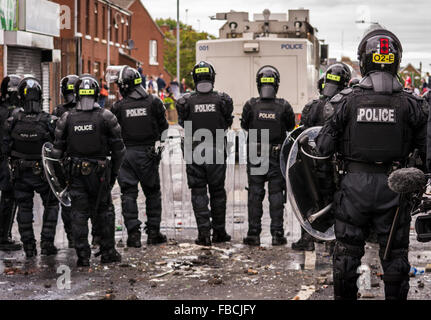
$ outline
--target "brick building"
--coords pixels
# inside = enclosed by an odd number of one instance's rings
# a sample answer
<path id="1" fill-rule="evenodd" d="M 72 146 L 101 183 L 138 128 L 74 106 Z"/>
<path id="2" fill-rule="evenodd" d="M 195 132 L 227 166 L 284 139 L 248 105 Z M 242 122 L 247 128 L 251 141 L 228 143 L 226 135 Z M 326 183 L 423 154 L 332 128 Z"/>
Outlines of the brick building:
<path id="1" fill-rule="evenodd" d="M 107 65 L 129 65 L 133 67 L 142 66 L 144 73 L 158 75 L 162 73 L 168 78 L 170 77 L 164 68 L 163 57 L 163 46 L 164 36 L 143 5 L 140 0 L 52 0 L 62 5 L 61 17 L 67 17 L 68 9 L 71 23 L 61 30 L 60 37 L 55 39 L 55 48 L 61 50 L 61 77 L 70 74 L 90 73 L 99 79 L 104 78 Z"/>

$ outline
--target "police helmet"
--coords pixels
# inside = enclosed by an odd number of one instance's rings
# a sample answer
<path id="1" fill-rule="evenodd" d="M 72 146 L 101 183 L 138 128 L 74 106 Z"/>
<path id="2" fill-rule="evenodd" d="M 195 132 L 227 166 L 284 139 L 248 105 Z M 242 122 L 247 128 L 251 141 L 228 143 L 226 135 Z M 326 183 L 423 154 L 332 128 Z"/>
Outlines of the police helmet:
<path id="1" fill-rule="evenodd" d="M 119 77 L 117 83 L 119 87 L 122 97 L 131 96 L 138 99 L 141 97 L 147 96 L 147 93 L 142 85 L 142 79 L 141 74 L 137 70 L 133 68 L 125 65 L 123 69 L 122 69 Z"/>
<path id="2" fill-rule="evenodd" d="M 93 109 L 95 104 L 98 100 L 100 92 L 100 87 L 98 81 L 94 77 L 89 74 L 85 74 L 80 77 L 78 81 L 75 85 L 75 92 L 78 103 L 77 104 L 76 109 L 85 111 Z"/>
<path id="3" fill-rule="evenodd" d="M 17 75 L 12 74 L 7 76 L 2 80 L 1 87 L 1 97 L 2 101 L 7 101 L 13 105 L 18 105 L 18 86 L 21 80 L 21 77 Z"/>
<path id="4" fill-rule="evenodd" d="M 373 71 L 385 71 L 395 76 L 398 72 L 402 57 L 402 51 L 403 51 L 401 43 L 395 34 L 379 25 L 374 25 L 369 30 L 368 29 L 358 47 L 357 53 L 360 64 L 360 69 L 362 76 L 364 76 Z"/>
<path id="5" fill-rule="evenodd" d="M 256 75 L 256 79 L 258 91 L 261 98 L 266 99 L 273 99 L 275 98 L 279 88 L 280 78 L 280 74 L 278 70 L 274 67 L 269 65 L 265 65 L 259 69 Z"/>
<path id="6" fill-rule="evenodd" d="M 351 78 L 351 73 L 350 68 L 345 64 L 340 62 L 332 65 L 328 68 L 325 74 L 324 78 L 324 82 L 323 95 L 330 97 L 334 96 L 338 92 L 342 90 L 347 87 Z"/>
<path id="7" fill-rule="evenodd" d="M 207 93 L 213 90 L 215 79 L 215 75 L 216 75 L 214 67 L 209 63 L 205 61 L 201 61 L 194 66 L 192 73 L 194 83 L 197 91 L 201 93 Z"/>
<path id="8" fill-rule="evenodd" d="M 18 93 L 19 105 L 23 108 L 25 113 L 37 113 L 41 112 L 42 108 L 42 88 L 41 84 L 39 80 L 32 76 L 27 76 L 22 79 L 18 85 Z"/>
<path id="9" fill-rule="evenodd" d="M 323 74 L 318 81 L 317 83 L 317 87 L 319 94 L 322 94 L 323 92 L 324 86 L 324 82 L 325 78 Z"/>
<path id="10" fill-rule="evenodd" d="M 79 81 L 79 77 L 76 75 L 69 75 L 60 80 L 60 85 L 61 93 L 63 97 L 66 104 L 68 104 L 74 102 L 75 98 L 75 84 Z"/>

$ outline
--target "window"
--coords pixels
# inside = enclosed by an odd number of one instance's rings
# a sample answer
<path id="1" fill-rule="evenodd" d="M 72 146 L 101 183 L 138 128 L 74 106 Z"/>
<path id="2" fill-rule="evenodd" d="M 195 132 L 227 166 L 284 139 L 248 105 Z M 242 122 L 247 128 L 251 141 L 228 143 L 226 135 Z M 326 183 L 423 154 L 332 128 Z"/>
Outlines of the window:
<path id="1" fill-rule="evenodd" d="M 82 17 L 80 13 L 81 5 L 80 6 L 80 1 L 77 1 L 77 11 L 79 15 L 79 19 L 80 17 L 82 22 Z M 76 28 L 77 32 L 79 32 L 80 34 L 81 30 L 81 24 L 79 20 L 77 22 L 77 30 Z"/>
<path id="2" fill-rule="evenodd" d="M 157 56 L 157 40 L 150 40 L 149 44 L 149 48 L 150 52 L 149 53 L 149 64 L 152 65 L 158 65 Z"/>
<path id="3" fill-rule="evenodd" d="M 86 0 L 86 35 L 90 35 L 90 1 L 88 0 Z"/>
<path id="4" fill-rule="evenodd" d="M 106 39 L 106 8 L 104 5 L 102 8 L 102 39 Z"/>
<path id="5" fill-rule="evenodd" d="M 99 35 L 99 21 L 98 16 L 99 18 L 98 6 L 98 2 L 95 2 L 94 6 L 95 10 L 94 8 L 95 18 L 95 37 L 98 37 Z"/>

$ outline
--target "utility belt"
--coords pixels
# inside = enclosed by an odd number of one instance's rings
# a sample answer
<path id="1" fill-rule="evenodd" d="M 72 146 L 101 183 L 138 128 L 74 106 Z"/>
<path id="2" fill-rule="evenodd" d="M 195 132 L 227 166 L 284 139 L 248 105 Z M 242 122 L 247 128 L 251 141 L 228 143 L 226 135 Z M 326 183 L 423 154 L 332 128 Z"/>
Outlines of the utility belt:
<path id="1" fill-rule="evenodd" d="M 282 146 L 281 144 L 269 144 L 269 152 L 269 156 L 275 158 L 279 158 Z M 262 146 L 268 145 L 268 144 L 257 143 L 253 143 L 254 147 L 255 145 L 257 149 L 257 155 L 260 156 L 262 155 Z M 250 146 L 250 144 L 248 144 L 248 149 Z"/>
<path id="2" fill-rule="evenodd" d="M 105 173 L 110 166 L 110 159 L 101 160 L 93 159 L 71 158 L 70 161 L 70 174 L 72 177 L 83 176 L 87 176 L 94 173 L 101 175 Z"/>
<path id="3" fill-rule="evenodd" d="M 14 179 L 16 179 L 19 175 L 19 171 L 26 169 L 31 168 L 34 175 L 39 175 L 43 176 L 43 166 L 41 160 L 37 160 L 17 159 L 12 159 L 10 163 L 11 163 L 11 167 L 13 178 Z"/>
<path id="4" fill-rule="evenodd" d="M 383 174 L 390 175 L 394 171 L 402 167 L 398 162 L 386 163 L 374 163 L 362 162 L 347 160 L 349 161 L 344 162 L 344 166 L 343 171 L 346 173 L 364 173 L 379 174 Z"/>

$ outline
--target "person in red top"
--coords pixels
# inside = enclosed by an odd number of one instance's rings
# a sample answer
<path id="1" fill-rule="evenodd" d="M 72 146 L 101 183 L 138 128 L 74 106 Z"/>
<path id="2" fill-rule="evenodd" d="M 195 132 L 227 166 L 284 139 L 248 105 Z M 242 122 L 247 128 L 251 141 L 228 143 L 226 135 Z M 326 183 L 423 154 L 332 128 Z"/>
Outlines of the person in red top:
<path id="1" fill-rule="evenodd" d="M 107 98 L 109 94 L 108 89 L 108 87 L 103 79 L 100 79 L 100 94 L 98 104 L 99 102 L 100 107 L 104 108 L 106 101 Z"/>

